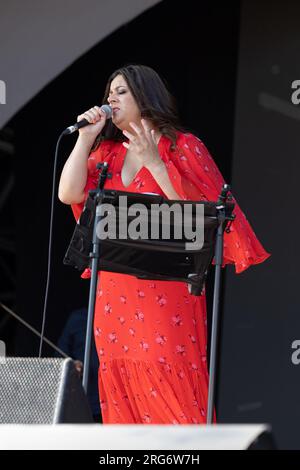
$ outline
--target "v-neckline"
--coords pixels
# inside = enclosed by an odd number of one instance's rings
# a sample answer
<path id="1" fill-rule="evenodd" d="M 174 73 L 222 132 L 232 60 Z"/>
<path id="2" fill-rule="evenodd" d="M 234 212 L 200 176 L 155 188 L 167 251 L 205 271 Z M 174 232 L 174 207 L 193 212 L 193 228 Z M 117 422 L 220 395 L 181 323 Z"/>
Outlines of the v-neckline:
<path id="1" fill-rule="evenodd" d="M 122 179 L 122 172 L 127 152 L 128 149 L 121 143 L 122 150 L 120 162 L 120 171 L 119 169 L 120 176 L 120 181 L 122 185 L 125 189 L 128 189 L 134 182 L 137 177 L 143 170 L 147 170 L 146 167 L 143 166 L 137 171 L 129 185 L 125 186 Z M 157 144 L 158 150 L 160 147 L 160 145 L 163 139 L 163 134 L 161 134 Z"/>

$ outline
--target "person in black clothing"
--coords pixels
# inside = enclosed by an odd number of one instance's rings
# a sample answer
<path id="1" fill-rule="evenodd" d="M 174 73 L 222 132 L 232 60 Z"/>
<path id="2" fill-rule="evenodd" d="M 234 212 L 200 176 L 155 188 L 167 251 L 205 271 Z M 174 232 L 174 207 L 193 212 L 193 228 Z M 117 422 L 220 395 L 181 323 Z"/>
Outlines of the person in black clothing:
<path id="1" fill-rule="evenodd" d="M 58 347 L 73 359 L 77 370 L 82 374 L 83 367 L 85 347 L 86 328 L 87 318 L 87 308 L 83 307 L 72 311 L 65 325 L 61 335 L 58 341 Z M 92 338 L 91 348 L 90 367 L 87 396 L 95 422 L 102 423 L 101 411 L 100 411 L 98 387 L 98 374 L 99 362 L 93 337 Z"/>

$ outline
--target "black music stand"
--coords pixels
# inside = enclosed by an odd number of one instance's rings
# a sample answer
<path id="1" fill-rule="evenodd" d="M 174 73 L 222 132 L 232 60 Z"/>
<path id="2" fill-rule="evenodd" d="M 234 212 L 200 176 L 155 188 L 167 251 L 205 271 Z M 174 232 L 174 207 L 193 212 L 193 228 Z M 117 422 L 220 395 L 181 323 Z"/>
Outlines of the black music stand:
<path id="1" fill-rule="evenodd" d="M 215 258 L 215 272 L 212 321 L 207 424 L 211 424 L 213 420 L 217 350 L 219 305 L 221 277 L 221 270 L 223 259 L 223 233 L 228 222 L 234 220 L 233 209 L 235 204 L 225 201 L 232 199 L 226 195 L 230 189 L 229 185 L 224 185 L 217 202 L 199 201 L 168 200 L 159 195 L 146 193 L 132 193 L 124 191 L 104 190 L 105 179 L 109 176 L 107 163 L 100 163 L 97 168 L 102 169 L 99 179 L 98 187 L 90 192 L 83 211 L 74 231 L 72 239 L 64 259 L 64 264 L 73 266 L 81 270 L 87 267 L 91 267 L 91 274 L 83 378 L 83 387 L 87 392 L 92 329 L 95 305 L 97 279 L 99 270 L 124 273 L 134 275 L 139 278 L 146 279 L 174 280 L 188 283 L 191 294 L 200 296 L 213 258 Z M 183 236 L 180 240 L 170 237 L 166 239 L 121 239 L 115 238 L 115 233 L 119 233 L 119 227 L 122 223 L 125 208 L 121 206 L 121 196 L 125 196 L 129 207 L 136 203 L 142 203 L 148 214 L 153 204 L 170 206 L 176 203 L 184 210 L 184 205 L 189 204 L 192 208 L 190 221 L 195 229 L 196 221 L 196 205 L 203 204 L 204 224 L 204 245 L 199 249 L 186 250 L 186 244 L 189 240 Z M 113 239 L 108 238 L 100 240 L 97 234 L 97 228 L 104 216 L 103 205 L 108 203 L 114 209 L 116 217 L 116 225 Z M 175 222 L 170 221 L 174 233 Z M 161 229 L 161 220 L 158 225 Z M 127 216 L 127 222 L 131 218 Z"/>

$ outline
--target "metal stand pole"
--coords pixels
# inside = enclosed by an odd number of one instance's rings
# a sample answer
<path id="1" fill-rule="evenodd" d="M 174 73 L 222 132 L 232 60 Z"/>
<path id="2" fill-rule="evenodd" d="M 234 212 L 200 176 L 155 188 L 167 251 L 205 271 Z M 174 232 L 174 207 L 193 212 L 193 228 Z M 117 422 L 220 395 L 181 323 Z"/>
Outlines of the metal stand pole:
<path id="1" fill-rule="evenodd" d="M 98 276 L 98 265 L 100 254 L 100 241 L 97 235 L 97 227 L 103 216 L 99 215 L 98 204 L 100 203 L 102 196 L 102 191 L 106 178 L 112 175 L 107 174 L 108 168 L 108 163 L 97 164 L 97 168 L 102 168 L 98 188 L 89 192 L 94 196 L 96 204 L 96 211 L 93 230 L 93 241 L 92 239 L 93 249 L 90 255 L 92 257 L 91 276 L 89 295 L 88 313 L 87 322 L 85 349 L 82 384 L 85 391 L 87 394 L 88 383 L 91 348 L 91 339 L 93 332 L 93 326 L 96 297 L 96 292 Z"/>
<path id="2" fill-rule="evenodd" d="M 209 385 L 207 415 L 207 424 L 212 424 L 214 412 L 215 391 L 217 356 L 218 335 L 219 317 L 219 304 L 220 298 L 221 276 L 221 269 L 223 261 L 223 233 L 224 223 L 226 219 L 224 203 L 225 203 L 228 191 L 230 190 L 230 186 L 225 184 L 222 189 L 221 195 L 220 195 L 217 206 L 219 223 L 217 232 L 215 248 L 215 268 L 214 291 L 213 300 L 212 323 L 210 354 Z"/>

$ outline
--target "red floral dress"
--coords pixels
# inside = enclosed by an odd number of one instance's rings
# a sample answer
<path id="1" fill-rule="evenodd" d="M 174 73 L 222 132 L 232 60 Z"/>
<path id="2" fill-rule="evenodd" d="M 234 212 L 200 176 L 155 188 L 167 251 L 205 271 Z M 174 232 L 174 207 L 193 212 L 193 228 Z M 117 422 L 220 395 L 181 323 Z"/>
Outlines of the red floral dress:
<path id="1" fill-rule="evenodd" d="M 181 282 L 141 280 L 129 275 L 99 271 L 94 324 L 95 341 L 100 362 L 99 373 L 99 392 L 103 423 L 188 424 L 206 423 L 208 391 L 206 308 L 205 288 L 201 296 L 190 295 L 186 284 Z M 176 150 L 171 152 L 169 139 L 163 135 L 158 144 L 159 153 L 165 164 L 174 188 L 181 198 L 191 200 L 216 200 L 224 180 L 203 143 L 195 135 L 178 133 Z M 88 158 L 88 176 L 85 192 L 96 186 L 98 177 L 96 165 L 99 161 L 108 161 L 112 179 L 106 181 L 104 188 L 143 193 L 152 192 L 166 196 L 149 171 L 144 166 L 126 188 L 122 183 L 121 172 L 127 149 L 120 143 L 105 140 Z M 270 256 L 261 245 L 240 208 L 235 204 L 236 219 L 231 226 L 231 232 L 224 237 L 224 263 L 234 263 L 238 274 L 252 264 L 260 263 Z M 77 220 L 82 210 L 83 203 L 71 206 Z M 81 277 L 89 277 L 88 269 Z"/>

